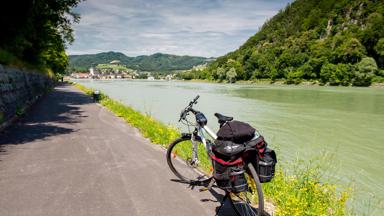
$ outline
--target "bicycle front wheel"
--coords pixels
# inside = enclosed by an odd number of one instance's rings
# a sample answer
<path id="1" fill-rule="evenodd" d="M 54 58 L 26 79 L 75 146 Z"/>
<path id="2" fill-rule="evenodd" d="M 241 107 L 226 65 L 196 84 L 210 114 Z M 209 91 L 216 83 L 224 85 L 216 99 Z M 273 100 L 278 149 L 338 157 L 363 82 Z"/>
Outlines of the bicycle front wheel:
<path id="1" fill-rule="evenodd" d="M 166 155 L 168 164 L 173 173 L 184 182 L 188 183 L 205 182 L 211 179 L 211 161 L 204 146 L 202 142 L 197 141 L 197 147 L 198 161 L 194 160 L 193 155 L 193 146 L 192 142 L 190 138 L 179 138 L 171 143 L 167 151 Z"/>
<path id="2" fill-rule="evenodd" d="M 238 216 L 259 216 L 264 215 L 264 201 L 262 189 L 259 179 L 254 167 L 251 163 L 248 163 L 246 167 L 247 171 L 245 175 L 248 183 L 248 191 L 237 193 L 229 193 L 229 199 L 234 209 Z"/>

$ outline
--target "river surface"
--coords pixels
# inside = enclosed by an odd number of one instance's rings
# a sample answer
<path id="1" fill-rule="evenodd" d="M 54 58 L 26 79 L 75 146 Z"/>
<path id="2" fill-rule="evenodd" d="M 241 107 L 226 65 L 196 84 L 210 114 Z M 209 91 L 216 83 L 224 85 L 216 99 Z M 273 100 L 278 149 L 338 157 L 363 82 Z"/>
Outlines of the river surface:
<path id="1" fill-rule="evenodd" d="M 324 165 L 324 175 L 336 183 L 351 187 L 355 190 L 352 207 L 359 213 L 363 207 L 365 215 L 377 215 L 384 210 L 384 89 L 363 88 L 295 86 L 255 85 L 238 85 L 180 82 L 112 80 L 108 81 L 92 80 L 74 80 L 86 86 L 100 90 L 113 98 L 121 101 L 144 113 L 149 114 L 164 122 L 183 128 L 178 122 L 179 113 L 195 95 L 201 95 L 196 109 L 204 113 L 208 119 L 208 125 L 215 131 L 218 127 L 217 121 L 213 114 L 217 112 L 234 117 L 235 119 L 248 122 L 264 135 L 270 146 L 278 149 L 280 164 L 300 158 L 306 161 L 319 157 Z"/>

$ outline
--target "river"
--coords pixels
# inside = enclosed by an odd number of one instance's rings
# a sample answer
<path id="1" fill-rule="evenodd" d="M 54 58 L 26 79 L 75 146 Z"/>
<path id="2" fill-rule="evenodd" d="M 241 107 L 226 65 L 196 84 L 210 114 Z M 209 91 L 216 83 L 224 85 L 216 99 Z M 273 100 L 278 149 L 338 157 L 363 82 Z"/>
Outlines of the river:
<path id="1" fill-rule="evenodd" d="M 384 90 L 371 88 L 331 87 L 298 86 L 252 85 L 221 84 L 157 81 L 101 80 L 74 80 L 86 86 L 100 90 L 112 97 L 123 102 L 144 113 L 149 114 L 162 121 L 183 128 L 178 122 L 179 113 L 195 95 L 200 95 L 199 103 L 195 107 L 208 117 L 208 124 L 213 130 L 218 128 L 217 121 L 213 114 L 217 112 L 234 117 L 235 119 L 248 122 L 264 135 L 270 146 L 278 149 L 281 163 L 299 158 L 305 160 L 320 157 L 324 165 L 325 176 L 331 177 L 333 182 L 355 188 L 352 207 L 359 213 L 363 207 L 365 213 L 371 215 L 384 211 Z"/>

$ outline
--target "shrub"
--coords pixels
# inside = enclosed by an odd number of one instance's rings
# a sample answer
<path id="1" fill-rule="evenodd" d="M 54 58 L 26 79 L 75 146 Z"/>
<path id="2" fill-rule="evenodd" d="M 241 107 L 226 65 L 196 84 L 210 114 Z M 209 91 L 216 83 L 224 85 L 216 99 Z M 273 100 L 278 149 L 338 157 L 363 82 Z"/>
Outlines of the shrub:
<path id="1" fill-rule="evenodd" d="M 235 83 L 236 81 L 236 75 L 237 77 L 236 69 L 232 67 L 233 68 L 231 68 L 227 71 L 226 76 L 228 80 L 229 83 Z"/>
<path id="2" fill-rule="evenodd" d="M 340 85 L 346 86 L 350 84 L 351 77 L 353 73 L 354 69 L 354 67 L 353 66 L 349 64 L 345 64 L 341 63 L 336 65 L 335 64 L 327 63 L 321 68 L 320 79 L 323 84 L 328 83 L 335 86 Z"/>
<path id="3" fill-rule="evenodd" d="M 373 77 L 374 79 L 375 74 L 378 69 L 376 62 L 373 58 L 369 57 L 364 57 L 360 62 L 355 65 L 356 69 L 354 73 L 354 76 L 352 80 L 352 84 L 355 86 L 369 86 L 372 82 Z"/>
<path id="4" fill-rule="evenodd" d="M 333 72 L 336 71 L 336 65 L 335 65 L 331 63 L 327 63 L 323 65 L 320 72 L 320 79 L 321 83 L 325 84 L 328 83 L 331 77 Z"/>
<path id="5" fill-rule="evenodd" d="M 301 71 L 292 71 L 287 73 L 286 84 L 300 84 L 302 82 L 302 78 L 303 74 Z"/>
<path id="6" fill-rule="evenodd" d="M 350 84 L 350 80 L 351 74 L 352 74 L 354 69 L 352 65 L 348 64 L 343 64 L 341 63 L 336 66 L 336 70 L 334 71 L 332 71 L 331 76 L 329 81 L 331 85 L 341 85 L 346 86 Z"/>

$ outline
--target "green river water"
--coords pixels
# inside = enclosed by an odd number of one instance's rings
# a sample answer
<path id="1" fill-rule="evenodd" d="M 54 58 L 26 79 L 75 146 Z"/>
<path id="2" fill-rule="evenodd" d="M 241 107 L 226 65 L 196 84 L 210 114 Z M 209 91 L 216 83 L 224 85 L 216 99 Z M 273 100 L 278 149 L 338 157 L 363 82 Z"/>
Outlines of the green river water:
<path id="1" fill-rule="evenodd" d="M 256 85 L 239 85 L 198 83 L 180 82 L 112 80 L 108 81 L 92 80 L 74 80 L 86 86 L 100 90 L 113 98 L 121 101 L 144 113 L 149 114 L 162 121 L 183 128 L 178 122 L 179 113 L 193 97 L 199 94 L 200 98 L 196 108 L 204 113 L 208 119 L 208 124 L 213 130 L 218 128 L 217 119 L 212 115 L 216 112 L 235 117 L 235 119 L 248 122 L 260 131 L 265 137 L 272 148 L 278 148 L 280 164 L 298 157 L 305 160 L 321 156 L 324 151 L 332 156 L 323 158 L 324 162 L 328 165 L 324 172 L 336 183 L 353 187 L 355 191 L 351 206 L 358 212 L 363 212 L 367 215 L 379 215 L 384 214 L 384 166 L 384 89 L 362 88 L 295 86 Z"/>

